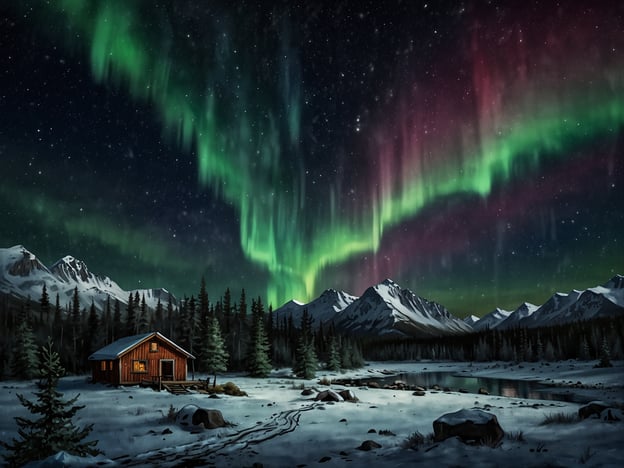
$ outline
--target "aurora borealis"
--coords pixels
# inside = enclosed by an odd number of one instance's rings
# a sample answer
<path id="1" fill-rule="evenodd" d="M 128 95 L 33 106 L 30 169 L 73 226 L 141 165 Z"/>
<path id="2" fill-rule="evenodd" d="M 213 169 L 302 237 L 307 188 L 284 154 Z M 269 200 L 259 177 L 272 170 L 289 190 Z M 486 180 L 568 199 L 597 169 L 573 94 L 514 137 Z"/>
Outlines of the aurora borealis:
<path id="1" fill-rule="evenodd" d="M 243 287 L 277 307 L 289 299 L 310 300 L 330 286 L 356 294 L 388 277 L 460 315 L 487 313 L 495 307 L 514 308 L 525 300 L 540 303 L 555 291 L 593 286 L 624 270 L 622 190 L 624 179 L 624 7 L 615 5 L 496 2 L 277 2 L 271 7 L 244 2 L 59 0 L 54 2 L 2 2 L 2 99 L 0 103 L 0 161 L 3 167 L 0 194 L 1 245 L 21 243 L 50 262 L 68 253 L 84 260 L 94 272 L 110 275 L 124 287 L 167 287 L 179 296 L 195 294 L 203 274 L 213 295 Z"/>

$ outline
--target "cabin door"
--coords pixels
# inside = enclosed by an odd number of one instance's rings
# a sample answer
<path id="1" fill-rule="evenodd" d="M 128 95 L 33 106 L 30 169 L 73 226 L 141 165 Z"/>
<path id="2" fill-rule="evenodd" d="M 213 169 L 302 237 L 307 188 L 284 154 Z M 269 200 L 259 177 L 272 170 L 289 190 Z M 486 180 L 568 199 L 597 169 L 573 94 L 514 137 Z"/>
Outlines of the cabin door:
<path id="1" fill-rule="evenodd" d="M 163 381 L 174 381 L 174 360 L 164 359 L 160 359 L 160 374 Z"/>

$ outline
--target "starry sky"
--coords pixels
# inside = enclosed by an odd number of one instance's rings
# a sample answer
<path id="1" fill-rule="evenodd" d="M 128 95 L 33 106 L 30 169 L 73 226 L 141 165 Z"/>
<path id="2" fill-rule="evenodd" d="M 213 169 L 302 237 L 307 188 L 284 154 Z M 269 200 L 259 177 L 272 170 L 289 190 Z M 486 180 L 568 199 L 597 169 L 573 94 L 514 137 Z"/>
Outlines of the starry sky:
<path id="1" fill-rule="evenodd" d="M 0 0 L 0 246 L 23 244 L 48 264 L 69 253 L 86 262 L 94 273 L 110 276 L 124 288 L 165 287 L 178 296 L 196 294 L 203 274 L 213 300 L 227 288 L 260 296 L 275 307 L 291 299 L 310 300 L 329 287 L 357 294 L 388 277 L 460 316 L 485 314 L 496 307 L 513 309 L 525 300 L 542 304 L 553 292 L 595 286 L 624 271 L 624 7 L 618 2 L 391 1 L 273 2 L 78 0 Z"/>

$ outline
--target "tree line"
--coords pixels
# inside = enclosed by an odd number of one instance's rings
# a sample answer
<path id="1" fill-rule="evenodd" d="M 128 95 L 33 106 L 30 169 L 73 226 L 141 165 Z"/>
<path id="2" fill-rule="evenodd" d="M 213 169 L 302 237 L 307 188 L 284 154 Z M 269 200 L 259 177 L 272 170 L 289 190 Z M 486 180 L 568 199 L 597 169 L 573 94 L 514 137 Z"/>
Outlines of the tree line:
<path id="1" fill-rule="evenodd" d="M 276 320 L 270 304 L 267 311 L 261 297 L 253 298 L 249 304 L 244 288 L 235 301 L 228 287 L 216 301 L 209 300 L 204 277 L 197 296 L 185 297 L 176 304 L 171 298 L 164 304 L 159 299 L 154 309 L 147 306 L 145 297 L 136 292 L 130 294 L 125 304 L 109 296 L 100 312 L 93 303 L 82 304 L 76 287 L 69 302 L 62 306 L 58 294 L 51 299 L 44 284 L 38 301 L 27 299 L 21 300 L 6 296 L 0 297 L 0 378 L 31 379 L 36 373 L 36 349 L 50 337 L 58 348 L 62 366 L 75 374 L 89 371 L 88 357 L 98 349 L 122 337 L 155 331 L 159 331 L 195 356 L 191 371 L 205 372 L 213 374 L 226 371 L 246 371 L 253 376 L 266 376 L 273 367 L 292 367 L 295 375 L 310 378 L 321 365 L 334 371 L 363 366 L 362 350 L 359 343 L 336 332 L 335 328 L 313 330 L 311 317 L 305 312 L 301 323 L 294 323 L 292 318 Z"/>

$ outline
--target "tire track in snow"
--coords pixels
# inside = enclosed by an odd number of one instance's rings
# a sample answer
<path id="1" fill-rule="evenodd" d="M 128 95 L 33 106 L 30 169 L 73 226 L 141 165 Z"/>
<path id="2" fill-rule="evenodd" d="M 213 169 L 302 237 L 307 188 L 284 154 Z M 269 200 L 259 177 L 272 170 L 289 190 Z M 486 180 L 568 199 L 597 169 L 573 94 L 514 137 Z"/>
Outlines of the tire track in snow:
<path id="1" fill-rule="evenodd" d="M 151 464 L 161 466 L 199 466 L 203 464 L 213 464 L 206 458 L 226 449 L 233 449 L 242 450 L 250 446 L 259 444 L 294 431 L 298 427 L 300 419 L 303 413 L 317 408 L 320 404 L 314 404 L 301 408 L 293 409 L 274 414 L 264 423 L 240 430 L 216 440 L 212 439 L 175 447 L 162 449 L 132 455 L 126 455 L 113 459 L 117 463 L 124 466 L 137 466 Z"/>

